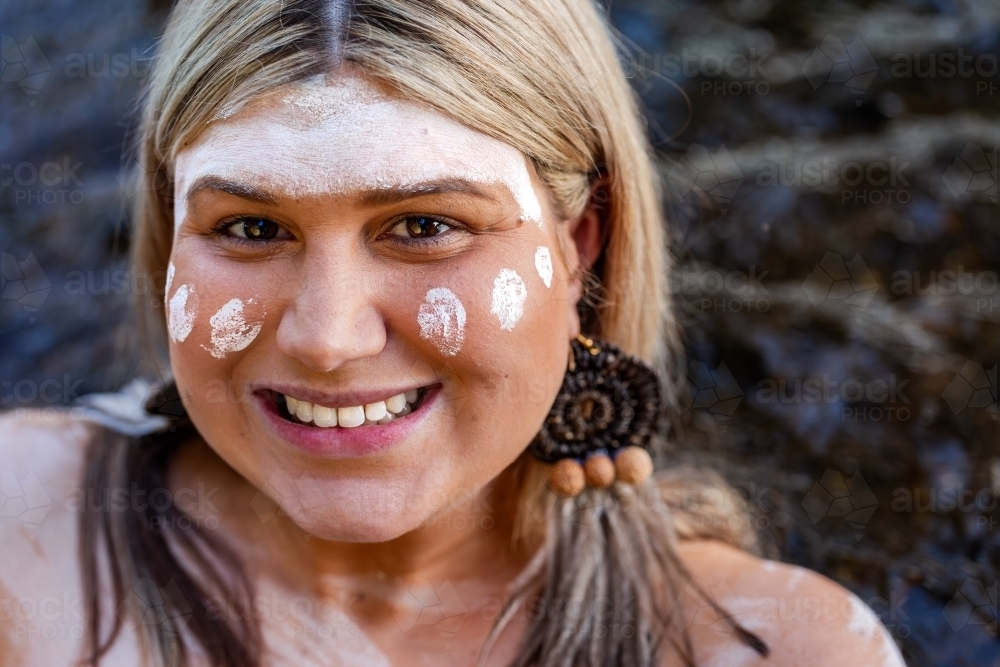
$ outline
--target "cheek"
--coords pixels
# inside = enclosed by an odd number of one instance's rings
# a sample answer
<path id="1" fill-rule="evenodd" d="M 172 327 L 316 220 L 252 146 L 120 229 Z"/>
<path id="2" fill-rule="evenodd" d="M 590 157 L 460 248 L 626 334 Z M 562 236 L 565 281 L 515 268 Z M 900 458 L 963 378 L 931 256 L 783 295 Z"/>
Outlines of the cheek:
<path id="1" fill-rule="evenodd" d="M 497 437 L 517 439 L 519 447 L 525 445 L 544 417 L 561 384 L 566 364 L 566 281 L 554 279 L 551 255 L 546 246 L 532 246 L 527 250 L 489 257 L 469 256 L 442 277 L 442 271 L 429 272 L 426 280 L 414 281 L 415 290 L 407 295 L 416 305 L 409 310 L 411 322 L 402 323 L 423 348 L 424 358 L 437 360 L 439 376 L 445 377 L 456 428 L 481 438 Z"/>
<path id="2" fill-rule="evenodd" d="M 495 268 L 487 285 L 489 292 L 489 311 L 485 319 L 488 348 L 485 352 L 504 372 L 496 379 L 506 411 L 541 422 L 561 384 L 566 363 L 567 331 L 565 300 L 562 291 L 566 284 L 552 285 L 551 266 L 541 273 L 536 268 L 535 256 L 528 252 L 520 261 L 508 261 Z"/>
<path id="3" fill-rule="evenodd" d="M 254 267 L 220 266 L 209 259 L 176 254 L 168 267 L 168 283 L 165 295 L 165 315 L 170 343 L 171 359 L 178 382 L 191 386 L 187 378 L 200 382 L 225 372 L 243 352 L 255 342 L 263 329 L 272 299 L 270 284 L 274 281 L 261 280 Z M 264 289 L 253 289 L 258 284 Z"/>

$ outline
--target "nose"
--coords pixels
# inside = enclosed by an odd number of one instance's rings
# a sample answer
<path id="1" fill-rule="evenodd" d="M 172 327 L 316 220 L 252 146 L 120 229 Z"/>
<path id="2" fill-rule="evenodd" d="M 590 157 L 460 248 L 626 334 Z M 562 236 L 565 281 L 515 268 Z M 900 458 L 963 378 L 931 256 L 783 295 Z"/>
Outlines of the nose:
<path id="1" fill-rule="evenodd" d="M 352 263 L 346 257 L 316 254 L 305 259 L 299 286 L 290 286 L 294 293 L 282 314 L 277 333 L 277 345 L 282 352 L 298 360 L 311 369 L 321 372 L 329 372 L 352 360 L 376 355 L 384 348 L 386 341 L 386 328 L 381 314 L 373 303 L 367 286 L 373 282 L 367 279 L 360 263 Z"/>

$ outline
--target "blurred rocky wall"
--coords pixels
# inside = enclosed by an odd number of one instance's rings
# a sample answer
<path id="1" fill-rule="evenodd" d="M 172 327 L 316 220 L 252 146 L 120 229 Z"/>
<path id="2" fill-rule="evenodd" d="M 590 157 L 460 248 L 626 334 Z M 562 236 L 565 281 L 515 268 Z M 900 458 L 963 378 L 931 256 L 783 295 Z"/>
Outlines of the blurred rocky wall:
<path id="1" fill-rule="evenodd" d="M 710 465 L 723 472 L 757 511 L 757 523 L 781 558 L 822 571 L 857 592 L 880 616 L 912 665 L 1000 665 L 997 637 L 997 576 L 1000 563 L 1000 434 L 997 421 L 997 363 L 1000 358 L 1000 209 L 997 198 L 1000 133 L 1000 4 L 993 2 L 777 2 L 751 0 L 709 3 L 663 2 L 614 3 L 612 15 L 638 59 L 632 73 L 644 100 L 668 190 L 671 233 L 677 264 L 673 279 L 677 314 L 685 329 L 687 393 L 669 459 Z"/>

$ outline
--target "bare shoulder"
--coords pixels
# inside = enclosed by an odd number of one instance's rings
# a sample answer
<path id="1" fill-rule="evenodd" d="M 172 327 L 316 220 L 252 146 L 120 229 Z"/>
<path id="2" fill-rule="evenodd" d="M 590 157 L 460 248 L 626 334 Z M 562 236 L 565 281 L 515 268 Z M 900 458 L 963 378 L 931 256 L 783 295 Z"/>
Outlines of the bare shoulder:
<path id="1" fill-rule="evenodd" d="M 765 660 L 733 636 L 728 624 L 691 589 L 685 593 L 687 623 L 694 641 L 699 665 L 759 665 L 763 667 L 854 667 L 859 664 L 877 667 L 906 667 L 896 645 L 877 617 L 861 599 L 837 583 L 809 569 L 762 559 L 722 543 L 707 541 L 681 542 L 680 555 L 698 586 L 745 628 L 758 635 L 770 648 L 770 656 Z"/>
<path id="2" fill-rule="evenodd" d="M 93 432 L 92 425 L 70 418 L 68 411 L 16 411 L 0 413 L 0 534 L 4 557 L 0 561 L 0 630 L 0 654 L 22 658 L 59 660 L 64 649 L 74 645 L 82 627 L 76 600 L 79 595 L 79 577 L 76 566 L 76 516 L 72 502 L 79 493 L 85 451 Z"/>
<path id="3" fill-rule="evenodd" d="M 93 434 L 93 425 L 88 422 L 75 418 L 69 409 L 20 410 L 0 411 L 0 464 L 11 465 L 30 460 L 29 464 L 37 466 L 48 462 L 56 465 L 82 461 L 83 450 Z"/>
<path id="4" fill-rule="evenodd" d="M 75 491 L 80 484 L 86 450 L 94 431 L 93 425 L 71 417 L 69 411 L 23 412 L 0 412 L 0 481 L 4 506 L 0 514 L 0 531 L 5 535 L 23 532 L 21 528 L 29 528 L 36 532 L 44 528 L 55 504 L 69 492 Z"/>

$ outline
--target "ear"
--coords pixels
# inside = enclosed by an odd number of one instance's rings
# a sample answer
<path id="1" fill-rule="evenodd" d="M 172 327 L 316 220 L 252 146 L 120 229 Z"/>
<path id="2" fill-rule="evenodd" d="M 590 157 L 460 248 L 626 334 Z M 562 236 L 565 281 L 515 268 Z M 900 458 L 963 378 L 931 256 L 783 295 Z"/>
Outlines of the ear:
<path id="1" fill-rule="evenodd" d="M 576 306 L 583 293 L 582 274 L 593 267 L 600 255 L 605 242 L 605 221 L 606 203 L 608 198 L 606 177 L 602 177 L 593 184 L 587 205 L 582 214 L 568 224 L 568 232 L 573 242 L 568 254 L 569 268 L 572 274 L 569 291 L 569 337 L 574 338 L 580 331 L 580 322 Z"/>
<path id="2" fill-rule="evenodd" d="M 584 212 L 575 222 L 571 229 L 571 235 L 577 250 L 580 271 L 589 270 L 596 262 L 601 252 L 603 245 L 603 217 L 602 212 L 597 206 L 588 205 Z"/>

